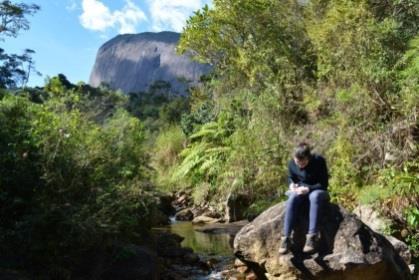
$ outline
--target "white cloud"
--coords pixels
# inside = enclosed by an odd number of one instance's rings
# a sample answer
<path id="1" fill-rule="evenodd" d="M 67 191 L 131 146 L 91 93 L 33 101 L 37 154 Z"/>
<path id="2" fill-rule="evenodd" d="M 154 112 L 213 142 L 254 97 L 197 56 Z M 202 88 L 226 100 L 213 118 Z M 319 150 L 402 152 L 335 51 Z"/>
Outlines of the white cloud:
<path id="1" fill-rule="evenodd" d="M 142 21 L 146 21 L 147 18 L 143 11 L 130 0 L 125 0 L 125 6 L 120 10 L 111 11 L 105 4 L 98 0 L 82 0 L 82 8 L 83 12 L 79 19 L 83 27 L 91 30 L 103 32 L 111 28 L 117 28 L 119 33 L 136 33 L 136 26 Z"/>
<path id="2" fill-rule="evenodd" d="M 188 18 L 195 11 L 203 7 L 203 5 L 211 1 L 205 0 L 148 0 L 149 7 L 152 20 L 152 27 L 151 27 L 154 31 L 171 30 L 175 31 L 180 32 L 185 25 Z"/>

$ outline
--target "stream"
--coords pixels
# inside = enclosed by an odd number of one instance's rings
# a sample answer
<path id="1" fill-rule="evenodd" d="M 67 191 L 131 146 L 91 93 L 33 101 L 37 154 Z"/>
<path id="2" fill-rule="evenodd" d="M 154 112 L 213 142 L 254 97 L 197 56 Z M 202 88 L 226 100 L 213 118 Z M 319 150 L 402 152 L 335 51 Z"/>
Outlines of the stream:
<path id="1" fill-rule="evenodd" d="M 213 263 L 213 268 L 208 275 L 198 276 L 193 279 L 200 280 L 219 280 L 224 279 L 222 272 L 226 270 L 232 269 L 235 258 L 233 254 L 233 246 L 234 236 L 223 233 L 205 233 L 197 231 L 201 226 L 192 225 L 192 222 L 178 221 L 171 219 L 171 224 L 165 227 L 155 228 L 155 230 L 162 231 L 167 231 L 183 237 L 185 239 L 181 242 L 182 247 L 188 247 L 193 249 L 194 253 L 198 254 L 201 260 Z"/>

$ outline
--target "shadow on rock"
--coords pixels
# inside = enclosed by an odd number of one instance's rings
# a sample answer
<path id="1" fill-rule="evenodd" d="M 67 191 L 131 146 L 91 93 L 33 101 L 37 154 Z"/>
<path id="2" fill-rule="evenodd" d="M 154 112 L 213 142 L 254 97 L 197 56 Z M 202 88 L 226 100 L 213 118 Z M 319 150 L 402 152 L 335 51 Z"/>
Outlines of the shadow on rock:
<path id="1" fill-rule="evenodd" d="M 250 223 L 242 228 L 234 240 L 234 254 L 257 274 L 258 279 L 347 279 L 410 279 L 409 269 L 390 243 L 381 235 L 373 231 L 356 217 L 337 205 L 330 204 L 325 208 L 319 224 L 320 236 L 316 253 L 311 255 L 302 253 L 308 226 L 307 209 L 305 209 L 296 226 L 292 237 L 293 243 L 290 253 L 283 255 L 277 254 L 284 222 L 285 203 L 280 203 L 268 209 Z"/>

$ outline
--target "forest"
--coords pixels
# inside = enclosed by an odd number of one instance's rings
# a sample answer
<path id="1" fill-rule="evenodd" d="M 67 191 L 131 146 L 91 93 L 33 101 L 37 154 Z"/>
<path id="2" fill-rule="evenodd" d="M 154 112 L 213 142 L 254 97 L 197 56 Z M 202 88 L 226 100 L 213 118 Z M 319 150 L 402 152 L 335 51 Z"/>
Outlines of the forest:
<path id="1" fill-rule="evenodd" d="M 29 50 L 22 55 L 8 54 L 0 50 L 0 257 L 11 261 L 6 267 L 71 275 L 89 250 L 112 250 L 116 240 L 141 244 L 146 241 L 151 227 L 166 222 L 159 208 L 161 196 L 180 191 L 190 192 L 194 206 L 210 206 L 223 214 L 226 197 L 233 195 L 245 195 L 249 202 L 245 215 L 251 220 L 269 207 L 284 200 L 287 187 L 287 164 L 296 143 L 306 141 L 327 160 L 330 176 L 329 190 L 332 201 L 350 210 L 359 205 L 370 205 L 392 221 L 386 232 L 406 242 L 418 267 L 419 256 L 419 3 L 415 0 L 315 0 L 305 1 L 283 0 L 214 0 L 212 5 L 197 11 L 188 20 L 178 47 L 178 53 L 190 52 L 195 60 L 212 65 L 213 71 L 185 96 L 173 96 L 166 92 L 169 85 L 157 82 L 148 92 L 123 94 L 104 85 L 96 89 L 84 83 L 73 84 L 62 74 L 49 78 L 43 87 L 26 87 L 27 75 L 34 70 Z M 5 40 L 30 27 L 27 17 L 36 12 L 40 7 L 1 1 L 0 17 L 17 20 L 0 22 L 0 38 Z"/>

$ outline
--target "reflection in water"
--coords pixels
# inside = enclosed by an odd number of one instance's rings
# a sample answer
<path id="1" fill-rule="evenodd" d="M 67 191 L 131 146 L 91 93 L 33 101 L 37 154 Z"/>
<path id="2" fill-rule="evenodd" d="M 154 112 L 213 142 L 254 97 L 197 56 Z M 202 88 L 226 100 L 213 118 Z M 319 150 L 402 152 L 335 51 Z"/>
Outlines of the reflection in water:
<path id="1" fill-rule="evenodd" d="M 200 228 L 197 226 L 193 226 L 191 222 L 185 222 L 175 221 L 173 218 L 172 224 L 166 227 L 158 228 L 153 229 L 157 231 L 167 231 L 182 236 L 184 239 L 181 244 L 184 247 L 188 247 L 190 248 L 201 257 L 209 257 L 217 259 L 219 261 L 209 275 L 196 275 L 186 279 L 203 280 L 220 280 L 225 278 L 221 271 L 232 267 L 234 259 L 233 252 L 233 246 L 234 236 L 227 234 L 210 234 L 196 231 L 195 228 Z"/>
<path id="2" fill-rule="evenodd" d="M 234 237 L 228 234 L 211 234 L 199 232 L 194 230 L 194 227 L 191 222 L 175 222 L 170 225 L 166 229 L 173 233 L 177 234 L 183 237 L 184 239 L 181 244 L 183 247 L 187 247 L 191 248 L 195 252 L 199 254 L 211 255 L 228 256 L 232 256 L 233 252 L 232 248 Z M 159 230 L 165 230 L 160 228 Z"/>

